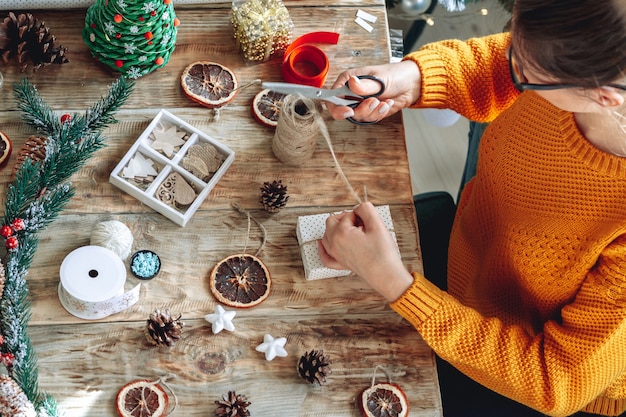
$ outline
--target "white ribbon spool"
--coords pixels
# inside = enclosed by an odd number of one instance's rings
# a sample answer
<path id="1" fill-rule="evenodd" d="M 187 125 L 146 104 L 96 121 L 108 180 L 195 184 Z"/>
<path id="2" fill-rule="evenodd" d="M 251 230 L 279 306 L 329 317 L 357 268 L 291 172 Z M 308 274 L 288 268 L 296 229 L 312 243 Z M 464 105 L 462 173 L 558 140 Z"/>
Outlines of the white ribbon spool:
<path id="1" fill-rule="evenodd" d="M 138 301 L 141 284 L 136 285 L 133 289 L 124 294 L 124 286 L 126 279 L 126 268 L 120 257 L 109 249 L 99 246 L 92 245 L 77 248 L 65 257 L 60 268 L 60 281 L 58 289 L 59 300 L 64 308 L 71 314 L 81 319 L 96 320 L 123 311 Z"/>

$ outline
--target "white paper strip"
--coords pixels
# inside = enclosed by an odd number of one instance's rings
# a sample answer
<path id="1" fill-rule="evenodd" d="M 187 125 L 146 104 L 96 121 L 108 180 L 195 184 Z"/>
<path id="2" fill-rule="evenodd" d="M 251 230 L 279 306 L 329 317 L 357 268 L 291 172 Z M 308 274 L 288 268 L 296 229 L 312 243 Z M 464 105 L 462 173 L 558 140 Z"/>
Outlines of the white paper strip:
<path id="1" fill-rule="evenodd" d="M 373 27 L 368 23 L 366 21 L 359 17 L 358 16 L 355 20 L 356 23 L 364 29 L 370 32 L 373 30 Z"/>
<path id="2" fill-rule="evenodd" d="M 356 17 L 359 17 L 364 20 L 371 23 L 375 23 L 377 19 L 377 17 L 370 14 L 364 11 L 359 9 L 357 12 Z"/>

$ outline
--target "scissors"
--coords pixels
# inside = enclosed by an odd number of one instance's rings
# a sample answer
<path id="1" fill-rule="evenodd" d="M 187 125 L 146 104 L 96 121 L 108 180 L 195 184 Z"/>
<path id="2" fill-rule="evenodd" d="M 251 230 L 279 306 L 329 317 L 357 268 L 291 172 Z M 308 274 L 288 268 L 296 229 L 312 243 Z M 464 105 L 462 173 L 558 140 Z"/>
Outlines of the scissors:
<path id="1" fill-rule="evenodd" d="M 372 97 L 379 97 L 385 90 L 385 85 L 383 81 L 377 77 L 370 75 L 358 75 L 358 79 L 369 79 L 377 82 L 380 87 L 379 91 L 373 94 L 363 96 L 353 93 L 350 89 L 347 81 L 342 87 L 335 89 L 326 89 L 305 85 L 291 83 L 273 82 L 263 82 L 261 87 L 283 94 L 299 94 L 307 98 L 324 100 L 337 105 L 348 106 L 355 109 L 363 100 Z M 361 122 L 350 117 L 346 119 L 355 124 L 366 125 L 376 123 L 374 122 Z"/>

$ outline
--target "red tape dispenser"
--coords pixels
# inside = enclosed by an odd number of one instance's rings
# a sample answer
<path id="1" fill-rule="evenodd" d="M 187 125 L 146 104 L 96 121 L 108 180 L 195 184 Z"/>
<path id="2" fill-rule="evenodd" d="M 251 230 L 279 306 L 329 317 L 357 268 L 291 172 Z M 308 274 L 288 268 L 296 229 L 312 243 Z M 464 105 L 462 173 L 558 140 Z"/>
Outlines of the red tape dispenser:
<path id="1" fill-rule="evenodd" d="M 300 37 L 290 44 L 286 50 L 284 55 L 282 67 L 282 72 L 284 80 L 291 83 L 302 84 L 317 87 L 321 87 L 324 83 L 329 70 L 329 61 L 327 56 L 321 49 L 316 46 L 310 44 L 315 43 L 338 44 L 339 33 L 331 32 L 311 32 Z"/>

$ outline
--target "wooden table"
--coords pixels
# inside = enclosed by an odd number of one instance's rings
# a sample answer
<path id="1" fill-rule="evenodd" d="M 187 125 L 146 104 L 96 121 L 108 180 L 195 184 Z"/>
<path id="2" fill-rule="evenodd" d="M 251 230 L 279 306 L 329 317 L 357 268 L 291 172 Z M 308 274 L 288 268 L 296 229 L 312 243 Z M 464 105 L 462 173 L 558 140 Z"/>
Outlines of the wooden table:
<path id="1" fill-rule="evenodd" d="M 321 138 L 313 159 L 298 168 L 290 167 L 275 159 L 271 149 L 272 131 L 259 125 L 250 115 L 250 102 L 258 87 L 241 90 L 234 101 L 222 109 L 219 121 L 211 121 L 210 111 L 183 96 L 178 79 L 185 65 L 200 58 L 219 62 L 234 70 L 242 84 L 257 78 L 280 82 L 280 60 L 247 66 L 235 49 L 229 20 L 231 3 L 211 3 L 201 6 L 176 7 L 181 23 L 175 52 L 167 66 L 137 81 L 134 93 L 116 117 L 121 121 L 106 130 L 108 145 L 72 178 L 77 193 L 63 214 L 43 234 L 27 280 L 33 301 L 29 332 L 39 360 L 39 387 L 53 395 L 68 416 L 114 416 L 114 397 L 121 386 L 136 378 L 156 379 L 169 373 L 177 376 L 168 382 L 179 400 L 174 416 L 213 416 L 215 399 L 232 389 L 249 397 L 251 416 L 355 416 L 354 397 L 371 383 L 375 367 L 380 366 L 407 392 L 412 416 L 441 416 L 441 407 L 433 354 L 414 329 L 390 309 L 383 299 L 355 276 L 306 282 L 295 232 L 298 216 L 339 211 L 356 204 L 336 171 L 328 148 Z M 235 150 L 236 160 L 186 227 L 180 227 L 109 183 L 110 172 L 162 107 Z M 80 320 L 63 310 L 57 295 L 60 262 L 74 249 L 89 244 L 92 230 L 99 222 L 114 219 L 129 225 L 134 237 L 134 249 L 151 249 L 160 255 L 163 266 L 157 278 L 143 283 L 139 302 L 123 312 L 97 321 Z M 367 186 L 368 199 L 377 205 L 389 204 L 402 257 L 409 270 L 422 270 L 401 114 L 373 126 L 357 126 L 345 121 L 328 121 L 328 127 L 341 165 L 355 190 Z M 322 45 L 331 62 L 327 85 L 345 68 L 389 61 L 389 48 L 384 1 L 380 0 L 296 0 L 285 2 L 296 27 L 294 37 L 313 31 L 330 30 L 341 33 L 339 45 Z M 49 66 L 28 76 L 48 104 L 60 114 L 85 111 L 102 95 L 118 75 L 93 61 L 81 37 L 85 10 L 31 11 L 50 26 L 59 43 L 69 47 L 70 64 Z M 216 261 L 243 250 L 247 233 L 247 218 L 232 207 L 236 203 L 265 225 L 268 241 L 259 256 L 271 270 L 273 285 L 270 297 L 258 307 L 237 311 L 234 331 L 214 334 L 203 316 L 213 312 L 217 302 L 209 291 L 208 276 Z M 2 67 L 5 83 L 0 92 L 0 125 L 18 148 L 33 131 L 21 121 L 10 86 L 23 77 L 14 61 Z M 186 326 L 181 340 L 170 349 L 150 347 L 143 334 L 147 316 L 157 307 L 182 314 Z M 295 366 L 302 353 L 321 348 L 332 360 L 332 372 L 325 386 L 309 385 L 298 376 Z M 289 205 L 278 214 L 268 214 L 258 204 L 259 186 L 280 178 L 289 188 Z M 287 339 L 288 356 L 268 361 L 255 349 L 266 333 Z M 379 18 L 370 34 L 354 23 L 355 12 L 360 8 Z M 248 242 L 249 253 L 261 243 L 261 231 L 253 225 Z M 10 180 L 15 151 L 9 166 L 0 171 L 0 179 L 5 189 Z M 127 288 L 140 282 L 128 273 Z M 387 381 L 380 370 L 376 382 Z"/>

